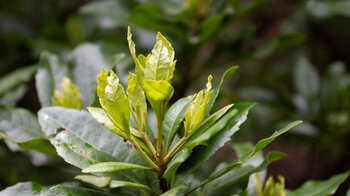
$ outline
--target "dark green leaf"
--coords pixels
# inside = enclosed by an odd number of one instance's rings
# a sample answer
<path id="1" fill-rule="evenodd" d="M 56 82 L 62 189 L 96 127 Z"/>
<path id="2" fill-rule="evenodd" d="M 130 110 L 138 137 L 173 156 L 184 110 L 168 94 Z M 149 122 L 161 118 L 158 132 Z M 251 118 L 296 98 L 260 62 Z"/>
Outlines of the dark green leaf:
<path id="1" fill-rule="evenodd" d="M 171 179 L 173 177 L 174 177 L 178 168 L 190 155 L 191 154 L 189 149 L 187 148 L 184 149 L 176 154 L 174 158 L 171 160 L 163 176 L 169 183 Z"/>
<path id="2" fill-rule="evenodd" d="M 163 123 L 163 133 L 165 140 L 165 152 L 167 152 L 170 147 L 175 135 L 183 123 L 182 123 L 185 117 L 187 109 L 191 103 L 194 97 L 193 95 L 186 97 L 179 100 L 172 105 L 168 110 L 164 118 Z"/>
<path id="3" fill-rule="evenodd" d="M 278 152 L 270 152 L 266 157 L 266 159 L 261 163 L 257 165 L 256 166 L 247 164 L 247 165 L 236 169 L 228 173 L 212 182 L 205 185 L 201 191 L 201 193 L 208 195 L 210 193 L 214 192 L 214 194 L 219 194 L 222 190 L 226 190 L 224 195 L 229 195 L 234 193 L 237 189 L 244 190 L 248 184 L 249 177 L 253 174 L 262 171 L 266 169 L 269 164 L 282 158 L 286 156 L 285 154 Z M 245 186 L 241 187 L 236 187 L 238 186 L 243 184 Z M 244 181 L 244 183 L 238 183 L 238 181 Z"/>
<path id="4" fill-rule="evenodd" d="M 252 150 L 239 158 L 226 167 L 221 170 L 215 174 L 208 178 L 199 185 L 189 192 L 193 191 L 198 188 L 228 173 L 234 169 L 238 167 L 255 155 L 256 153 L 260 151 L 275 139 L 282 134 L 286 132 L 293 127 L 301 123 L 301 121 L 296 121 L 289 124 L 280 130 L 275 132 L 274 134 L 269 137 L 259 141 L 253 150 Z"/>
<path id="5" fill-rule="evenodd" d="M 338 188 L 341 183 L 345 181 L 348 177 L 350 173 L 349 170 L 348 172 L 336 175 L 327 180 L 323 181 L 309 181 L 304 184 L 300 187 L 295 190 L 291 191 L 287 191 L 287 196 L 324 196 L 333 195 Z"/>
<path id="6" fill-rule="evenodd" d="M 184 177 L 190 174 L 198 167 L 206 161 L 220 148 L 226 143 L 235 132 L 239 130 L 239 126 L 246 120 L 249 110 L 253 107 L 254 103 L 237 103 L 229 110 L 239 110 L 227 123 L 225 127 L 210 139 L 207 146 L 200 146 L 194 149 L 189 159 L 188 159 L 181 165 L 179 169 L 179 173 L 183 174 Z"/>
<path id="7" fill-rule="evenodd" d="M 221 78 L 220 84 L 214 89 L 210 92 L 210 100 L 208 104 L 207 103 L 207 108 L 206 115 L 204 116 L 209 116 L 209 115 L 218 95 L 223 84 L 228 78 L 231 75 L 238 69 L 238 66 L 232 66 L 232 67 L 225 71 L 225 72 Z"/>

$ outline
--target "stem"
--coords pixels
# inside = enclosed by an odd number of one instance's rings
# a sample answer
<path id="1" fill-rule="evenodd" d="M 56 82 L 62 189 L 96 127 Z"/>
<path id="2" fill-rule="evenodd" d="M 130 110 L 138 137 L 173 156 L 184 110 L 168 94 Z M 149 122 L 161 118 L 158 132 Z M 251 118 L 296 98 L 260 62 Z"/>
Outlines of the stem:
<path id="1" fill-rule="evenodd" d="M 158 115 L 156 119 L 157 121 L 157 137 L 156 144 L 157 152 L 157 156 L 159 159 L 159 166 L 162 167 L 163 161 L 163 143 L 162 126 L 163 112 L 161 112 L 159 116 Z"/>
<path id="2" fill-rule="evenodd" d="M 159 168 L 147 155 L 137 143 L 133 138 L 128 138 L 134 145 L 135 147 L 139 152 L 142 157 L 156 170 L 159 170 Z"/>
<path id="3" fill-rule="evenodd" d="M 184 143 L 188 138 L 186 137 L 184 137 L 179 140 L 179 141 L 171 150 L 166 156 L 164 159 L 164 163 L 168 163 L 172 157 Z"/>
<path id="4" fill-rule="evenodd" d="M 146 143 L 148 146 L 152 154 L 156 160 L 158 159 L 156 154 L 157 154 L 155 149 L 147 134 L 145 125 L 143 123 L 142 125 L 141 132 L 142 136 L 146 142 Z"/>

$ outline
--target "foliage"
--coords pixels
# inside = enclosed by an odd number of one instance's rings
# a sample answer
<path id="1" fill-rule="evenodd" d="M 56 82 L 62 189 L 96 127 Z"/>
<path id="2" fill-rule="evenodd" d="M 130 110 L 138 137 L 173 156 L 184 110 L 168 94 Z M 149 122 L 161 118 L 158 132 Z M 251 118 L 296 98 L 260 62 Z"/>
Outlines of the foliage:
<path id="1" fill-rule="evenodd" d="M 111 69 L 109 73 L 103 68 L 97 78 L 98 84 L 88 84 L 95 87 L 100 107 L 88 106 L 89 113 L 83 110 L 68 108 L 72 106 L 81 106 L 78 87 L 86 85 L 78 82 L 76 86 L 67 78 L 62 75 L 62 96 L 50 86 L 45 86 L 48 92 L 42 90 L 42 95 L 47 97 L 49 91 L 53 93 L 53 104 L 62 103 L 62 107 L 43 107 L 38 114 L 39 125 L 36 119 L 30 112 L 9 109 L 3 114 L 8 120 L 2 122 L 2 138 L 17 143 L 20 148 L 37 150 L 55 157 L 59 156 L 68 163 L 82 169 L 82 173 L 90 174 L 78 175 L 74 178 L 94 186 L 87 188 L 74 184 L 63 184 L 52 186 L 45 186 L 32 182 L 18 184 L 3 190 L 0 194 L 13 195 L 23 191 L 29 194 L 62 194 L 87 195 L 91 194 L 106 195 L 113 193 L 121 195 L 131 192 L 148 195 L 172 195 L 201 194 L 201 190 L 211 190 L 210 185 L 216 181 L 215 187 L 225 186 L 227 175 L 240 174 L 231 183 L 243 180 L 234 193 L 239 194 L 245 192 L 248 185 L 247 178 L 253 174 L 265 169 L 270 163 L 284 157 L 281 153 L 270 153 L 262 163 L 256 166 L 243 165 L 248 161 L 276 138 L 301 122 L 297 121 L 289 124 L 269 137 L 258 142 L 256 146 L 252 146 L 233 162 L 212 172 L 204 179 L 194 180 L 193 172 L 199 167 L 202 162 L 207 160 L 230 139 L 233 134 L 239 130 L 239 126 L 247 119 L 248 110 L 253 107 L 254 103 L 241 103 L 231 104 L 213 113 L 210 111 L 223 83 L 238 67 L 233 67 L 224 74 L 218 87 L 212 89 L 212 76 L 208 77 L 207 89 L 177 101 L 168 109 L 167 105 L 174 92 L 171 82 L 175 68 L 174 51 L 170 43 L 159 32 L 152 53 L 146 56 L 141 55 L 137 56 L 134 43 L 131 39 L 131 33 L 129 28 L 128 35 L 129 47 L 136 66 L 135 70 L 136 74 L 130 73 L 126 92 L 119 78 Z M 57 57 L 44 53 L 41 68 L 42 72 L 38 71 L 37 79 L 50 81 L 54 84 L 57 79 L 48 77 L 42 73 L 56 69 L 62 73 L 70 73 L 79 68 L 79 64 L 72 68 L 67 67 L 62 63 L 58 63 Z M 156 116 L 156 130 L 150 130 L 147 118 L 147 106 L 146 99 L 151 106 Z M 18 114 L 10 114 L 18 111 L 31 118 L 31 123 L 17 119 Z M 346 179 L 348 174 L 344 174 L 336 183 L 337 185 Z M 26 138 L 19 140 L 23 135 L 31 133 Z M 269 179 L 268 184 L 273 187 L 273 183 Z M 79 48 L 73 54 L 79 54 Z M 37 144 L 37 138 L 43 143 Z M 29 141 L 31 145 L 22 145 Z M 54 149 L 47 153 L 47 148 Z M 29 124 L 23 128 L 24 123 Z"/>

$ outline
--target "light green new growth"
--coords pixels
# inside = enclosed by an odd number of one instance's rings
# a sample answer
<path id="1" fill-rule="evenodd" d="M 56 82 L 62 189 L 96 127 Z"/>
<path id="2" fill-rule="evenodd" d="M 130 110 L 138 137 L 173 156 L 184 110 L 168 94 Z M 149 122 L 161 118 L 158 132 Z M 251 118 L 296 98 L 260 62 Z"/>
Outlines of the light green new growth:
<path id="1" fill-rule="evenodd" d="M 62 94 L 56 89 L 54 89 L 54 94 L 52 98 L 52 104 L 55 106 L 62 106 L 68 108 L 81 109 L 82 107 L 82 102 L 80 97 L 80 93 L 77 86 L 67 77 L 63 77 L 62 80 Z"/>
<path id="2" fill-rule="evenodd" d="M 278 176 L 278 178 L 279 182 L 275 182 L 272 176 L 269 177 L 265 184 L 264 189 L 262 187 L 260 176 L 257 172 L 254 177 L 256 191 L 258 196 L 286 196 L 285 188 L 285 184 L 284 179 L 282 176 Z"/>

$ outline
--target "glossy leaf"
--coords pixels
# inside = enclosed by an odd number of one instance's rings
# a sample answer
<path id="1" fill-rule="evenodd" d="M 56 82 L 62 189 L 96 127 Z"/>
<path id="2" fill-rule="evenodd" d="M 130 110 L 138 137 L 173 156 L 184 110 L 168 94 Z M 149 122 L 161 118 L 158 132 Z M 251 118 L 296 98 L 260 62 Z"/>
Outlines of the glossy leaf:
<path id="1" fill-rule="evenodd" d="M 179 169 L 179 173 L 183 174 L 184 177 L 190 174 L 197 168 L 206 161 L 220 148 L 228 141 L 233 134 L 239 130 L 239 126 L 246 120 L 249 110 L 253 107 L 254 103 L 238 103 L 233 106 L 229 110 L 238 110 L 238 112 L 227 122 L 226 126 L 210 139 L 207 146 L 200 146 L 193 150 L 191 157 L 182 164 Z"/>
<path id="2" fill-rule="evenodd" d="M 224 175 L 243 164 L 245 162 L 255 155 L 256 153 L 260 151 L 275 139 L 282 134 L 286 132 L 293 127 L 301 123 L 301 121 L 296 121 L 294 122 L 289 124 L 280 130 L 275 132 L 274 134 L 269 137 L 259 141 L 256 145 L 254 149 L 239 158 L 221 170 L 217 173 L 203 181 L 200 185 L 193 189 L 194 190 Z"/>
<path id="3" fill-rule="evenodd" d="M 162 81 L 148 80 L 144 79 L 144 88 L 147 98 L 156 114 L 161 112 L 161 109 L 164 104 L 168 101 L 169 101 L 172 96 L 174 92 L 174 88 L 171 85 L 171 84 L 166 81 Z"/>
<path id="4" fill-rule="evenodd" d="M 129 100 L 137 116 L 139 123 L 140 121 L 140 127 L 142 124 L 146 125 L 147 110 L 147 106 L 145 94 L 144 94 L 143 90 L 139 84 L 137 80 L 137 78 L 135 74 L 129 73 L 128 81 L 128 85 L 127 92 Z"/>
<path id="5" fill-rule="evenodd" d="M 128 29 L 127 38 L 130 52 L 133 59 L 135 63 L 135 72 L 137 76 L 137 80 L 138 80 L 140 86 L 143 87 L 144 71 L 146 64 L 146 58 L 142 55 L 140 55 L 137 57 L 135 46 L 135 44 L 132 40 L 132 36 L 131 29 L 129 26 Z"/>
<path id="6" fill-rule="evenodd" d="M 344 182 L 348 177 L 350 174 L 350 172 L 344 172 L 346 173 L 338 174 L 336 175 L 327 180 L 321 181 L 309 181 L 305 183 L 300 187 L 295 190 L 291 191 L 287 191 L 287 196 L 324 196 L 333 195 L 336 191 L 340 184 Z"/>
<path id="7" fill-rule="evenodd" d="M 111 178 L 109 177 L 100 177 L 89 175 L 77 175 L 79 176 L 75 176 L 74 179 L 79 180 L 83 182 L 91 184 L 98 187 L 104 187 L 110 184 L 111 180 Z"/>
<path id="8" fill-rule="evenodd" d="M 210 93 L 212 86 L 211 82 L 212 78 L 211 74 L 208 78 L 208 82 L 206 86 L 207 88 L 205 92 L 205 96 L 203 98 L 203 91 L 200 91 L 196 96 L 192 103 L 192 104 L 188 109 L 186 115 L 184 124 L 185 126 L 185 135 L 191 135 L 195 132 L 197 127 L 204 117 L 205 114 L 207 109 L 207 104 L 209 103 L 210 97 Z"/>
<path id="9" fill-rule="evenodd" d="M 194 97 L 193 95 L 189 96 L 181 99 L 176 102 L 168 109 L 163 121 L 163 133 L 165 140 L 165 152 L 167 152 L 170 147 L 172 142 L 184 119 L 186 114 L 187 109 L 190 105 Z"/>
<path id="10" fill-rule="evenodd" d="M 225 72 L 221 78 L 221 80 L 219 84 L 215 89 L 211 90 L 210 100 L 207 106 L 207 108 L 205 116 L 209 116 L 209 115 L 219 93 L 221 88 L 224 83 L 228 78 L 230 76 L 238 69 L 238 66 L 232 66 L 232 67 L 225 71 Z"/>
<path id="11" fill-rule="evenodd" d="M 122 162 L 101 162 L 103 163 L 98 163 L 90 166 L 82 170 L 83 173 L 99 173 L 114 172 L 124 170 L 136 169 L 140 169 L 151 170 L 152 168 L 142 166 L 134 164 Z"/>
<path id="12" fill-rule="evenodd" d="M 212 126 L 205 131 L 205 132 L 198 136 L 194 137 L 192 137 L 192 139 L 187 142 L 186 142 L 185 146 L 189 148 L 189 149 L 193 149 L 195 146 L 200 145 L 207 145 L 211 137 L 212 137 L 219 132 L 222 131 L 229 122 L 238 112 L 238 110 L 237 109 L 233 109 L 231 110 L 230 110 L 220 119 Z"/>
<path id="13" fill-rule="evenodd" d="M 166 39 L 166 38 L 159 33 L 157 35 L 157 40 L 152 51 L 152 53 L 149 59 L 147 59 L 144 74 L 144 78 L 149 80 L 153 80 L 160 81 L 158 80 L 168 81 L 171 74 L 172 75 L 174 74 L 173 73 L 169 71 L 174 71 L 174 70 L 173 66 L 170 70 L 170 68 L 173 64 L 174 56 L 175 55 L 174 50 L 171 45 Z"/>
<path id="14" fill-rule="evenodd" d="M 176 196 L 178 192 L 187 188 L 188 187 L 184 185 L 180 185 L 182 186 L 179 186 L 172 188 L 166 192 L 161 195 L 162 196 Z"/>
<path id="15" fill-rule="evenodd" d="M 186 148 L 185 147 L 182 151 L 178 152 L 168 165 L 167 169 L 164 174 L 163 176 L 169 183 L 171 179 L 173 177 L 174 177 L 179 166 L 189 157 L 191 153 L 190 154 L 190 149 Z"/>
<path id="16" fill-rule="evenodd" d="M 98 77 L 98 83 L 97 92 L 101 105 L 112 122 L 128 136 L 129 133 L 130 104 L 123 87 L 119 82 L 118 76 L 112 70 L 109 77 L 106 70 L 102 69 L 102 73 Z"/>
<path id="17" fill-rule="evenodd" d="M 204 194 L 208 195 L 211 193 L 218 194 L 223 190 L 227 191 L 225 193 L 226 195 L 233 194 L 236 190 L 237 192 L 237 188 L 243 190 L 247 187 L 249 178 L 252 174 L 265 170 L 269 164 L 282 158 L 286 157 L 286 155 L 282 153 L 278 152 L 270 152 L 266 157 L 264 161 L 257 165 L 246 164 L 242 167 L 237 168 L 228 173 L 212 182 L 205 185 L 201 191 Z M 245 185 L 242 187 L 236 187 L 240 185 L 236 184 Z M 214 174 L 217 172 L 215 171 L 212 173 Z"/>
<path id="18" fill-rule="evenodd" d="M 137 188 L 149 191 L 152 191 L 152 189 L 148 186 L 142 184 L 129 182 L 123 181 L 112 180 L 110 184 L 110 187 L 113 188 L 124 187 L 124 186 L 128 187 Z"/>
<path id="19" fill-rule="evenodd" d="M 65 77 L 63 77 L 62 80 L 62 93 L 61 95 L 57 89 L 54 90 L 54 94 L 52 98 L 52 102 L 54 106 L 61 106 L 69 108 L 80 109 L 82 108 L 82 102 L 80 97 L 80 93 L 77 87 L 69 78 Z"/>

